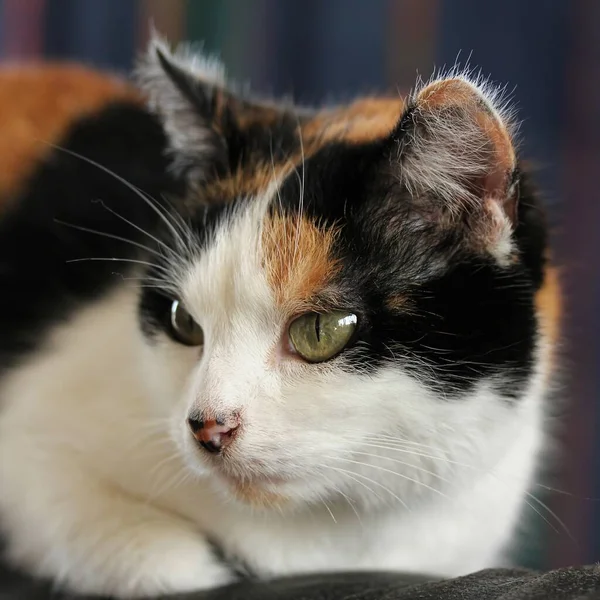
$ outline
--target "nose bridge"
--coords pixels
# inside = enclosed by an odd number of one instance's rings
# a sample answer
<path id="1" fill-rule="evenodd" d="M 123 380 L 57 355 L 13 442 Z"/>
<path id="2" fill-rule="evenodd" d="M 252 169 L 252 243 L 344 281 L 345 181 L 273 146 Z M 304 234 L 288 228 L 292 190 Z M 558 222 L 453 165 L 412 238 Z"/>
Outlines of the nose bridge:
<path id="1" fill-rule="evenodd" d="M 197 266 L 197 271 L 192 280 L 191 295 L 201 297 L 208 309 L 217 322 L 212 324 L 221 332 L 238 312 L 244 312 L 248 307 L 270 301 L 270 292 L 260 260 L 259 245 L 261 216 L 268 204 L 259 202 L 248 203 L 247 209 L 238 211 L 222 222 L 212 244 L 203 255 Z"/>
<path id="2" fill-rule="evenodd" d="M 248 388 L 252 385 L 247 376 L 247 367 L 244 363 L 244 348 L 233 348 L 233 342 L 215 344 L 203 358 L 199 376 L 196 385 L 195 399 L 193 409 L 205 419 L 211 419 L 218 420 L 231 413 L 238 413 L 242 410 L 248 394 Z"/>
<path id="3" fill-rule="evenodd" d="M 205 343 L 193 386 L 195 408 L 215 413 L 239 410 L 250 400 L 252 390 L 260 389 L 263 376 L 269 371 L 274 348 L 280 334 L 273 311 L 273 302 L 270 291 L 253 254 L 241 232 L 235 237 L 228 230 L 212 252 L 203 258 L 202 267 L 194 278 L 190 300 L 203 308 L 201 318 Z M 249 221 L 244 224 L 251 228 L 255 225 Z"/>

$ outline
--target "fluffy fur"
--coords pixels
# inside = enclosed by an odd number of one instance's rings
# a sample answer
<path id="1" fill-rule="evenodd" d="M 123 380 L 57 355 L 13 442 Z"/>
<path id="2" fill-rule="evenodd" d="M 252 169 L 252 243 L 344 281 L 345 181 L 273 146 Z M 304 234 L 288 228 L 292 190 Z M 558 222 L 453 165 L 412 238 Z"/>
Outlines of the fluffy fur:
<path id="1" fill-rule="evenodd" d="M 556 333 L 556 281 L 546 262 L 545 228 L 539 204 L 519 166 L 504 109 L 488 86 L 455 74 L 429 82 L 408 98 L 369 98 L 325 111 L 298 110 L 233 94 L 213 63 L 170 52 L 163 42 L 153 44 L 138 74 L 151 109 L 122 98 L 71 124 L 56 149 L 42 160 L 0 222 L 0 356 L 0 514 L 8 560 L 77 592 L 134 597 L 215 587 L 248 573 L 261 577 L 336 570 L 403 570 L 452 576 L 503 563 L 531 488 L 544 438 L 544 411 Z M 306 363 L 292 350 L 287 332 L 290 321 L 307 310 L 323 313 L 336 309 L 357 314 L 358 326 L 352 341 L 340 354 L 322 363 Z M 188 418 L 223 423 L 233 414 L 241 426 L 222 453 L 213 455 L 198 445 L 187 424 Z M 172 300 L 179 300 L 205 332 L 202 348 L 178 343 L 170 328 Z"/>

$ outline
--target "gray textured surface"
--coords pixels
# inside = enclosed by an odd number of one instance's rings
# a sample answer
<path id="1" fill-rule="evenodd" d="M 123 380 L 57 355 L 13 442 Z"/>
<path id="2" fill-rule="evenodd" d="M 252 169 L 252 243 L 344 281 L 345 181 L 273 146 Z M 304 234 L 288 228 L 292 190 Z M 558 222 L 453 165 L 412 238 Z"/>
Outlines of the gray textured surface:
<path id="1" fill-rule="evenodd" d="M 210 592 L 177 597 L 188 600 L 583 600 L 600 599 L 600 565 L 568 569 L 564 569 L 542 574 L 529 571 L 504 569 L 483 571 L 469 576 L 446 581 L 427 581 L 428 577 L 406 576 L 395 574 L 370 574 L 336 575 L 291 579 L 265 583 L 244 581 L 230 587 Z M 60 594 L 48 586 L 0 569 L 0 600 L 84 600 L 73 596 Z"/>

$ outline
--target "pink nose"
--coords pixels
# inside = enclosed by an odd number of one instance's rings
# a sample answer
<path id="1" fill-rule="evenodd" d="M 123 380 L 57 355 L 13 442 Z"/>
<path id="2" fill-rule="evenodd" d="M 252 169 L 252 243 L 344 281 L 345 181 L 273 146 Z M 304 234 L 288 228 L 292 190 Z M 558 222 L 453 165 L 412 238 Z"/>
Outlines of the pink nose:
<path id="1" fill-rule="evenodd" d="M 232 442 L 235 435 L 239 427 L 239 420 L 236 418 L 226 419 L 205 419 L 193 416 L 188 418 L 188 424 L 192 433 L 200 445 L 206 450 L 211 453 L 219 453 Z"/>

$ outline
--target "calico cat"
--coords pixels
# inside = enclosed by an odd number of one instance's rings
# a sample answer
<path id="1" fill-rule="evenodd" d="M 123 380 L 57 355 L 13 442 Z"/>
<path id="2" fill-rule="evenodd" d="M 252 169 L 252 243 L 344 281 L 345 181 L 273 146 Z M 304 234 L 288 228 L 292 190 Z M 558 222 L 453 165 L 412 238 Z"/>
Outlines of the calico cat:
<path id="1" fill-rule="evenodd" d="M 516 155 L 512 114 L 493 85 L 457 72 L 430 80 L 408 97 L 368 97 L 345 106 L 315 110 L 255 99 L 227 84 L 220 64 L 182 50 L 173 52 L 157 38 L 137 71 L 137 89 L 99 75 L 54 69 L 68 83 L 47 87 L 39 98 L 34 77 L 26 94 L 55 126 L 36 125 L 27 138 L 53 141 L 28 150 L 25 167 L 2 187 L 7 204 L 0 222 L 0 516 L 8 561 L 76 592 L 131 597 L 212 588 L 249 574 L 260 578 L 323 571 L 396 570 L 452 576 L 503 563 L 533 482 L 545 438 L 545 399 L 551 385 L 558 305 L 557 281 L 547 258 L 547 234 L 542 210 Z M 22 147 L 5 139 L 4 154 Z M 79 109 L 56 116 L 68 104 Z"/>

